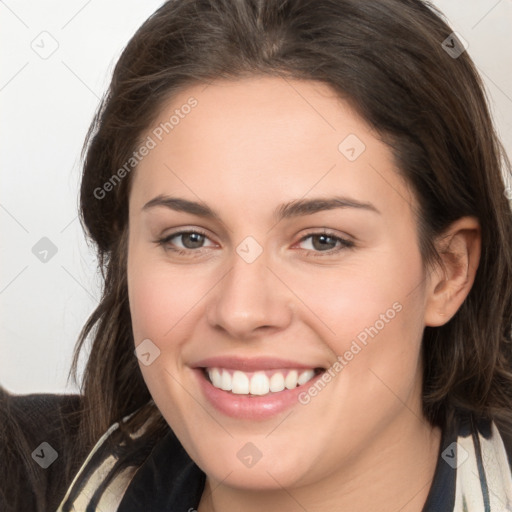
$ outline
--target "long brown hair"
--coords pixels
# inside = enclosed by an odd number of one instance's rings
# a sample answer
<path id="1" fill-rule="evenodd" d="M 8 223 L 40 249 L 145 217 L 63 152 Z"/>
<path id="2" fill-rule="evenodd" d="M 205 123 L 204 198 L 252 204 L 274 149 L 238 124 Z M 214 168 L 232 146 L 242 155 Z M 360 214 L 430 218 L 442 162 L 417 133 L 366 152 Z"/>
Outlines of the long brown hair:
<path id="1" fill-rule="evenodd" d="M 456 315 L 445 326 L 425 329 L 423 341 L 424 376 L 422 409 L 430 422 L 441 427 L 461 408 L 512 427 L 512 221 L 502 173 L 511 169 L 495 133 L 480 78 L 471 59 L 456 39 L 450 39 L 452 30 L 433 7 L 419 0 L 170 0 L 157 10 L 139 29 L 124 50 L 114 70 L 110 87 L 102 102 L 87 136 L 80 196 L 82 225 L 97 249 L 104 285 L 102 300 L 85 325 L 78 342 L 72 370 L 75 376 L 80 352 L 92 341 L 82 384 L 84 403 L 81 442 L 90 447 L 112 423 L 137 410 L 132 422 L 149 421 L 148 442 L 167 428 L 145 385 L 134 352 L 126 274 L 128 203 L 132 171 L 106 193 L 97 193 L 132 156 L 146 130 L 150 129 L 164 102 L 188 86 L 211 81 L 261 75 L 321 81 L 329 85 L 369 123 L 393 151 L 397 168 L 414 191 L 420 207 L 418 235 L 425 266 L 438 258 L 432 241 L 455 220 L 466 215 L 476 216 L 482 225 L 482 254 L 474 286 Z M 450 53 L 442 42 L 447 40 L 461 55 Z"/>

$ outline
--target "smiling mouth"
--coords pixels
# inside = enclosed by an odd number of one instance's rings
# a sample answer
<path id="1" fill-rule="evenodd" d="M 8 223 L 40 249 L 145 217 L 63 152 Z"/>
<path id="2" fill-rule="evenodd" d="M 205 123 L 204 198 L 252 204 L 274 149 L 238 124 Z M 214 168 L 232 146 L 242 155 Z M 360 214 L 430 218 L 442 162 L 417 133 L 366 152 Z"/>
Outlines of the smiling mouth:
<path id="1" fill-rule="evenodd" d="M 242 371 L 216 367 L 201 368 L 206 378 L 215 388 L 238 395 L 255 395 L 260 396 L 294 389 L 305 384 L 321 373 L 326 370 L 322 368 L 300 369 L 287 369 L 265 370 L 253 372 L 246 372 Z"/>

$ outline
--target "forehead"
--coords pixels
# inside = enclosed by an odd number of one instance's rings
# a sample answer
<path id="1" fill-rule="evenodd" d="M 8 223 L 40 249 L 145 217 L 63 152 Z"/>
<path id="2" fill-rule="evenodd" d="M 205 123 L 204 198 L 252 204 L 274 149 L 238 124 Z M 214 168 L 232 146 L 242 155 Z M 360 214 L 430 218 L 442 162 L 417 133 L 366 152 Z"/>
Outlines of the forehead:
<path id="1" fill-rule="evenodd" d="M 184 89 L 165 104 L 154 123 L 143 136 L 143 140 L 152 139 L 152 148 L 138 165 L 134 178 L 134 201 L 140 204 L 161 193 L 178 191 L 197 200 L 211 198 L 218 203 L 238 200 L 247 211 L 250 203 L 263 206 L 272 200 L 295 199 L 309 194 L 320 195 L 334 191 L 345 194 L 367 194 L 382 203 L 399 201 L 407 209 L 413 199 L 396 170 L 391 152 L 366 122 L 325 83 L 286 79 L 279 77 L 253 77 L 234 81 L 220 80 L 207 85 L 199 84 Z"/>

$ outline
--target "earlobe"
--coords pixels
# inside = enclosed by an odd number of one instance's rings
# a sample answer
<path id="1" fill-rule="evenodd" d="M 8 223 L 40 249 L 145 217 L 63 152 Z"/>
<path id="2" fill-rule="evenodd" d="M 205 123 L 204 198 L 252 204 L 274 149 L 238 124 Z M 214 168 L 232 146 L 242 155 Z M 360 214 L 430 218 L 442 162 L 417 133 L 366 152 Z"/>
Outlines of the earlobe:
<path id="1" fill-rule="evenodd" d="M 468 295 L 474 282 L 480 259 L 481 247 L 481 231 L 479 221 L 474 217 L 464 217 L 454 222 L 436 241 L 436 247 L 440 256 L 442 263 L 431 270 L 426 291 L 425 326 L 441 326 L 448 322 L 456 313 Z"/>

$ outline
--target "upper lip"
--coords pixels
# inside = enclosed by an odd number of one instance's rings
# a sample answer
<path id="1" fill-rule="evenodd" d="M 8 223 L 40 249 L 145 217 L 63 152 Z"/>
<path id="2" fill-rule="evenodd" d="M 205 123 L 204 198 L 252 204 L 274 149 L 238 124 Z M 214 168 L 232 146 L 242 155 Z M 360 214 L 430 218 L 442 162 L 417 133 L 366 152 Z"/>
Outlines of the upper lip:
<path id="1" fill-rule="evenodd" d="M 251 372 L 261 370 L 286 369 L 313 369 L 320 368 L 322 366 L 302 363 L 295 361 L 278 358 L 264 357 L 246 358 L 242 358 L 238 356 L 219 356 L 202 359 L 190 365 L 195 368 L 213 368 L 213 367 L 230 369 Z"/>

